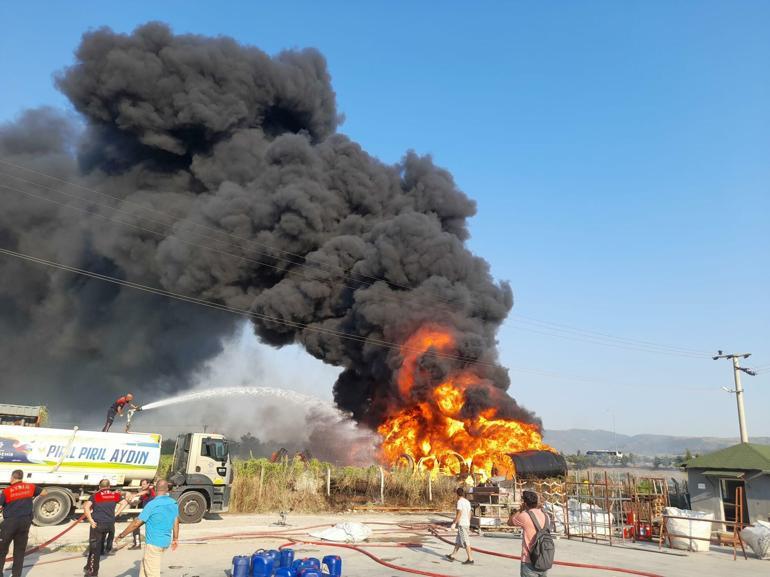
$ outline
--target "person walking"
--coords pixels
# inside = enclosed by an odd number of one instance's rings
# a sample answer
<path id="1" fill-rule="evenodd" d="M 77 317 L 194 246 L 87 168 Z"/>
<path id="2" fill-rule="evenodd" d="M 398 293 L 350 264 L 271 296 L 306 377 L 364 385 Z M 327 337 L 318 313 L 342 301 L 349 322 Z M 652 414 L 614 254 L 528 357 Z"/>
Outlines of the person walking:
<path id="1" fill-rule="evenodd" d="M 465 497 L 465 491 L 461 486 L 456 492 L 458 497 L 456 505 L 456 514 L 453 522 L 450 528 L 452 529 L 457 528 L 457 534 L 454 548 L 452 552 L 444 557 L 450 561 L 455 561 L 455 555 L 461 548 L 465 549 L 467 556 L 467 560 L 462 563 L 468 565 L 474 564 L 469 538 L 471 511 L 471 506 L 469 501 Z"/>
<path id="2" fill-rule="evenodd" d="M 156 495 L 155 488 L 146 478 L 141 481 L 141 488 L 136 498 L 138 507 L 142 510 Z M 137 549 L 141 547 L 141 531 L 140 527 L 138 527 L 132 531 L 133 543 L 130 549 Z"/>
<path id="3" fill-rule="evenodd" d="M 110 429 L 116 416 L 122 416 L 125 406 L 128 405 L 132 409 L 137 410 L 140 408 L 132 403 L 134 397 L 131 392 L 125 395 L 120 397 L 109 407 L 105 424 L 103 428 L 102 432 L 108 432 Z"/>
<path id="4" fill-rule="evenodd" d="M 84 504 L 84 513 L 90 525 L 88 556 L 84 571 L 85 577 L 98 577 L 101 554 L 109 534 L 115 531 L 115 519 L 128 504 L 120 491 L 112 490 L 108 479 L 103 479 L 99 484 L 99 490 L 90 497 Z"/>
<path id="5" fill-rule="evenodd" d="M 140 577 L 160 577 L 162 557 L 163 553 L 170 547 L 173 552 L 177 549 L 179 533 L 179 522 L 178 505 L 176 501 L 168 495 L 169 489 L 169 482 L 160 479 L 155 486 L 156 496 L 147 503 L 137 519 L 133 520 L 118 536 L 119 541 L 144 524 L 145 528 L 145 544 L 144 553 L 140 568 Z"/>
<path id="6" fill-rule="evenodd" d="M 550 520 L 547 514 L 538 507 L 539 498 L 536 492 L 525 490 L 522 494 L 523 509 L 519 512 L 510 514 L 508 525 L 522 527 L 522 543 L 520 573 L 520 577 L 547 577 L 548 570 L 552 566 L 554 552 L 553 543 L 549 530 Z"/>
<path id="7" fill-rule="evenodd" d="M 21 577 L 25 552 L 28 541 L 29 530 L 32 522 L 34 498 L 46 492 L 33 484 L 23 482 L 24 475 L 22 470 L 14 470 L 11 475 L 10 485 L 0 492 L 0 506 L 2 510 L 4 521 L 0 527 L 0 577 L 3 573 L 4 565 L 11 543 L 13 543 L 13 554 L 12 577 Z"/>

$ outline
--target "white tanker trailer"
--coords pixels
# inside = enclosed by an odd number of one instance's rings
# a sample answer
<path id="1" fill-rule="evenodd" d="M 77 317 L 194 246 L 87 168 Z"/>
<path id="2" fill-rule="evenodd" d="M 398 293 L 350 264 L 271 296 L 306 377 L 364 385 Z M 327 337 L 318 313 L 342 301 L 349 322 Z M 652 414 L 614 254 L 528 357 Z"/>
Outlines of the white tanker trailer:
<path id="1" fill-rule="evenodd" d="M 47 493 L 36 498 L 34 504 L 34 522 L 38 525 L 57 525 L 75 511 L 81 510 L 83 502 L 96 490 L 101 479 L 109 479 L 113 486 L 128 492 L 137 489 L 142 479 L 154 480 L 159 472 L 162 435 L 150 433 L 118 433 L 0 425 L 0 488 L 8 486 L 12 470 L 21 469 L 24 473 L 24 480 L 45 488 Z M 188 523 L 199 522 L 206 512 L 224 512 L 228 509 L 232 471 L 227 442 L 223 435 L 204 433 L 189 433 L 178 436 L 169 478 L 173 485 L 171 494 L 179 503 L 181 521 Z"/>

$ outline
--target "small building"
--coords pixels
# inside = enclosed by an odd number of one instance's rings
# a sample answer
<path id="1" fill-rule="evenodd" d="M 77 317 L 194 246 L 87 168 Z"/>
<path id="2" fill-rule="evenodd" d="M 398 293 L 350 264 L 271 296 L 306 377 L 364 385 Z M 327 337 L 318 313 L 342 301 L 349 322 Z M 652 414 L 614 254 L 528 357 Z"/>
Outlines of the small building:
<path id="1" fill-rule="evenodd" d="M 754 523 L 759 520 L 770 521 L 770 446 L 748 443 L 742 443 L 730 447 L 691 459 L 684 464 L 688 474 L 688 485 L 692 510 L 713 513 L 715 519 L 729 522 L 736 520 L 736 491 L 740 486 L 743 490 L 743 523 Z"/>
<path id="2" fill-rule="evenodd" d="M 31 406 L 8 404 L 0 404 L 0 425 L 10 425 L 40 427 L 47 425 L 47 409 L 43 406 Z"/>

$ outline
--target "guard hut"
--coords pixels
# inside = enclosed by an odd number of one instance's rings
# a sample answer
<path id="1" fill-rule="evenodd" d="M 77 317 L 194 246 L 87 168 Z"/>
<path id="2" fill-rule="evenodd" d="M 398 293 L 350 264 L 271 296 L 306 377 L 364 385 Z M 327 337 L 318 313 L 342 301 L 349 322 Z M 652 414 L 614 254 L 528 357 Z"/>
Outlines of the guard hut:
<path id="1" fill-rule="evenodd" d="M 748 524 L 758 521 L 770 521 L 770 446 L 750 443 L 743 443 L 692 459 L 683 464 L 688 474 L 688 485 L 692 510 L 715 514 L 714 518 L 728 523 L 736 520 L 736 513 L 740 508 L 736 500 L 736 493 L 742 494 L 743 523 Z"/>

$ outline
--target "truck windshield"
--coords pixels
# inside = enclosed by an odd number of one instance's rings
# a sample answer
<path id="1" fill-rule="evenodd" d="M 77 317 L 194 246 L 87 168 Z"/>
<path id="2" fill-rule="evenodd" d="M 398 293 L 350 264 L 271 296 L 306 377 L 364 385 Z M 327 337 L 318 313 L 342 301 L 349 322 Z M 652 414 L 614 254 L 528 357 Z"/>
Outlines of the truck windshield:
<path id="1" fill-rule="evenodd" d="M 222 439 L 211 438 L 207 438 L 202 441 L 201 448 L 201 455 L 223 462 L 227 461 L 228 457 L 228 446 L 226 441 Z"/>

